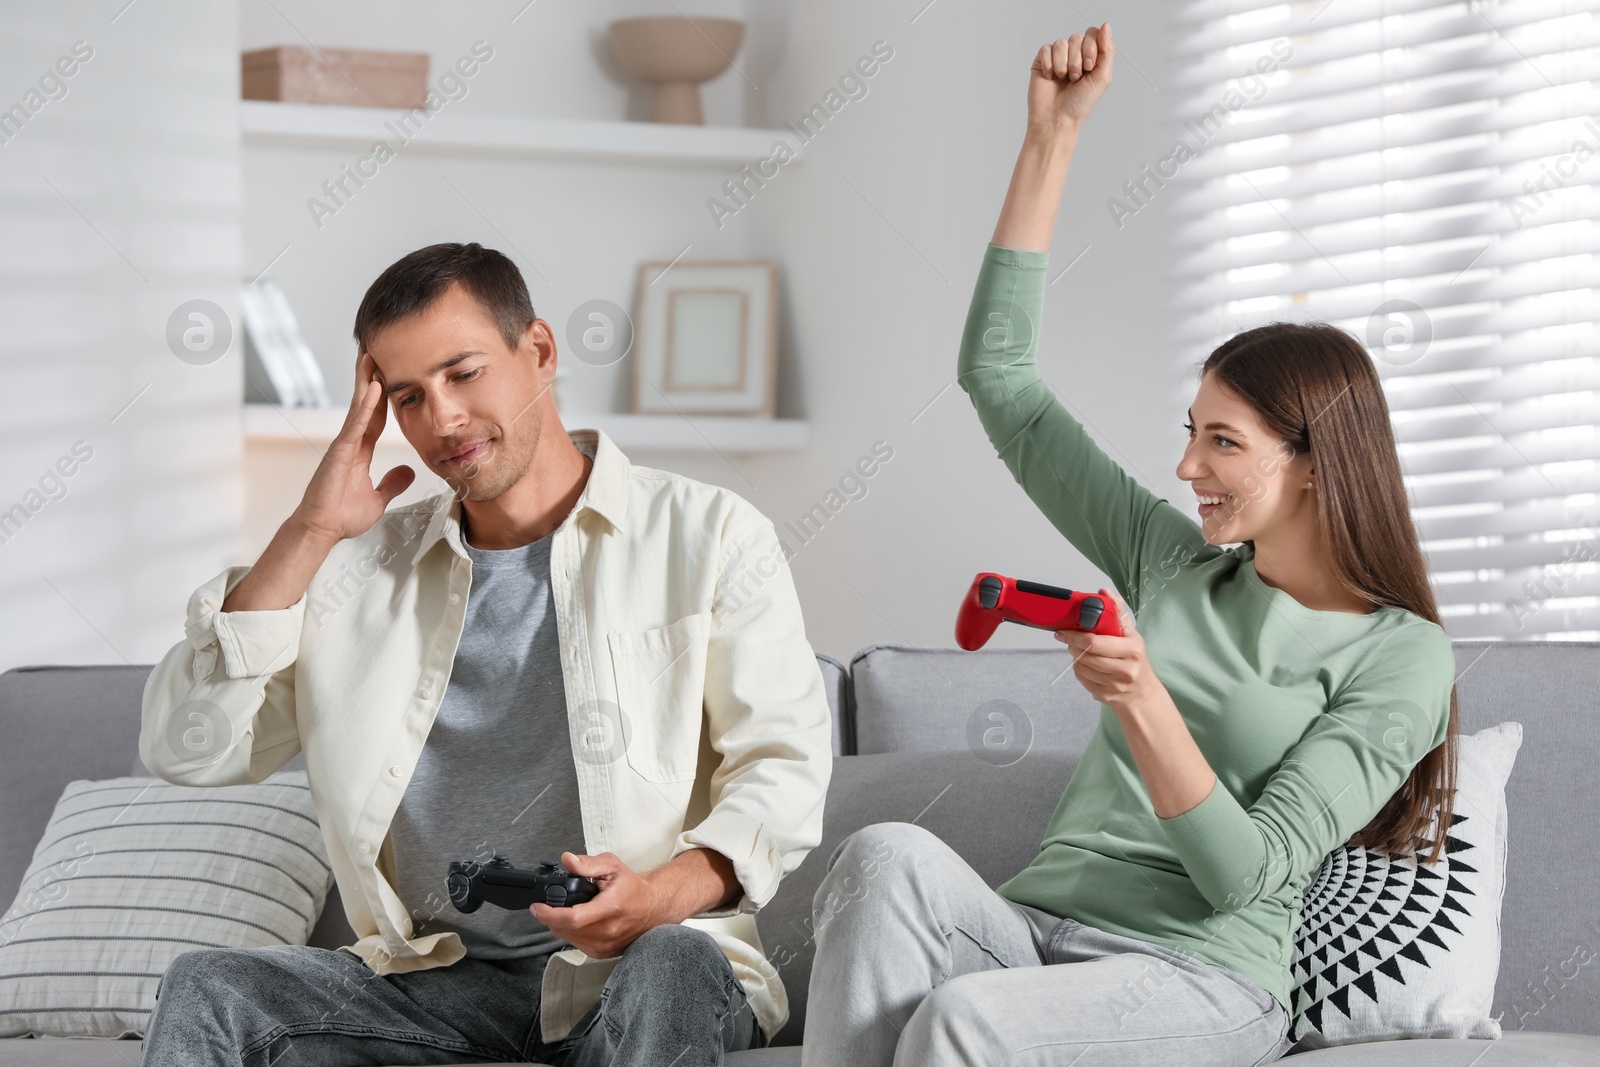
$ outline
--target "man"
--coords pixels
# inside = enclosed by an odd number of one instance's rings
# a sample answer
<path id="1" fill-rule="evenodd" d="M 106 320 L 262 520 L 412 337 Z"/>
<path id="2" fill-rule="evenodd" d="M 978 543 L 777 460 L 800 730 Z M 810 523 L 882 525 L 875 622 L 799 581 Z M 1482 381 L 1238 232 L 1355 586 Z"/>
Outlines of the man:
<path id="1" fill-rule="evenodd" d="M 522 276 L 509 258 L 475 244 L 439 244 L 404 256 L 373 283 L 357 312 L 358 368 L 350 412 L 296 508 L 252 568 L 231 567 L 199 588 L 188 602 L 186 636 L 153 671 L 144 696 L 141 758 L 163 780 L 205 786 L 258 782 L 300 753 L 356 944 L 334 951 L 299 946 L 189 951 L 164 973 L 144 1047 L 144 1065 L 286 1063 L 532 1061 L 554 1064 L 720 1064 L 724 1053 L 765 1044 L 788 1017 L 783 986 L 761 949 L 753 914 L 820 838 L 822 804 L 831 768 L 829 707 L 773 524 L 732 492 L 629 463 L 602 432 L 563 430 L 550 391 L 558 356 L 549 325 L 535 316 Z M 550 856 L 599 886 L 595 900 L 567 908 L 455 910 L 444 886 L 450 861 L 487 861 L 498 851 L 525 869 Z M 454 491 L 387 511 L 416 475 L 398 466 L 373 487 L 369 462 L 386 419 L 385 396 L 407 440 Z M 215 737 L 194 752 L 168 738 Z"/>

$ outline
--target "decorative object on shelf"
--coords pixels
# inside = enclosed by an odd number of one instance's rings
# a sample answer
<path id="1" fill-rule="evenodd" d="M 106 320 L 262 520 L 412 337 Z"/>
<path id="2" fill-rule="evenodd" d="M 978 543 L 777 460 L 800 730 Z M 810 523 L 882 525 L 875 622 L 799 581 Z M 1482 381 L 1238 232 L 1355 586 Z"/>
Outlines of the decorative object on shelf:
<path id="1" fill-rule="evenodd" d="M 640 265 L 635 311 L 636 381 L 634 411 L 641 413 L 672 414 L 774 415 L 776 376 L 777 264 L 767 261 L 648 262 Z"/>
<path id="2" fill-rule="evenodd" d="M 255 402 L 270 402 L 289 407 L 330 407 L 331 403 L 319 363 L 300 335 L 297 320 L 282 289 L 271 279 L 241 286 L 240 299 L 245 328 L 245 400 Z"/>
<path id="3" fill-rule="evenodd" d="M 368 50 L 279 46 L 242 53 L 241 96 L 248 100 L 401 108 L 424 108 L 430 57 L 425 53 L 405 53 Z"/>
<path id="4" fill-rule="evenodd" d="M 698 125 L 705 124 L 698 85 L 726 72 L 740 46 L 744 26 L 741 20 L 701 16 L 661 16 L 619 19 L 609 24 L 609 36 L 619 63 L 630 76 L 654 87 L 652 114 L 653 122 Z"/>

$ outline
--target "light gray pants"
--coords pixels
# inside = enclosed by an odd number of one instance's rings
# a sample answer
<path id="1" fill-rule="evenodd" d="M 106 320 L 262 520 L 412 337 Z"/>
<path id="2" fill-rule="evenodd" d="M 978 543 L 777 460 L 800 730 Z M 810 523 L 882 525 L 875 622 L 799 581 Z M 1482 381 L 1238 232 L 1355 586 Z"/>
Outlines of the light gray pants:
<path id="1" fill-rule="evenodd" d="M 915 1067 L 999 1064 L 1058 1065 L 1062 1067 L 1252 1065 L 1275 1061 L 1290 1048 L 1288 1015 L 1270 994 L 1246 976 L 1164 947 L 1107 932 L 1010 902 L 993 891 L 956 853 L 931 833 L 909 823 L 867 826 L 836 848 L 813 902 L 815 957 L 809 988 L 803 1052 L 804 1064 Z"/>

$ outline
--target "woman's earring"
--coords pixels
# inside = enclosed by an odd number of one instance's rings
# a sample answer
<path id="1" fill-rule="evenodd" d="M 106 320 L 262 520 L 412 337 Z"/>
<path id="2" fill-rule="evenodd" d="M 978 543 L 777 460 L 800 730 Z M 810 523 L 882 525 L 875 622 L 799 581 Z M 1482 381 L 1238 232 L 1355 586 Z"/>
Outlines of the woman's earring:
<path id="1" fill-rule="evenodd" d="M 1313 483 L 1308 481 L 1304 487 L 1309 489 L 1313 488 Z"/>

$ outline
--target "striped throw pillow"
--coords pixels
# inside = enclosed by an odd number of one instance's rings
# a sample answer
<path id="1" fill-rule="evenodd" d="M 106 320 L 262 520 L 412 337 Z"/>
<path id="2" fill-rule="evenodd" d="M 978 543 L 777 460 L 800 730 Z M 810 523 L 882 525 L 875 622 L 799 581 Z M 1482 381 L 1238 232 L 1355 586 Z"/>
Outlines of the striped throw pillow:
<path id="1" fill-rule="evenodd" d="M 0 1036 L 141 1036 L 154 1006 L 158 981 L 176 955 L 202 947 L 251 947 L 306 943 L 333 883 L 304 771 L 274 774 L 259 784 L 209 788 L 174 786 L 155 779 L 134 777 L 69 783 L 59 800 L 11 908 L 0 919 Z"/>

